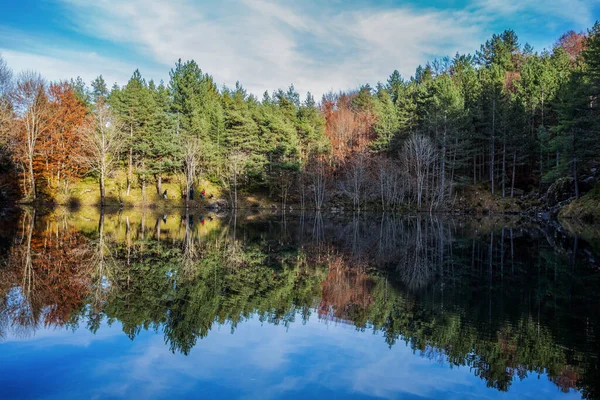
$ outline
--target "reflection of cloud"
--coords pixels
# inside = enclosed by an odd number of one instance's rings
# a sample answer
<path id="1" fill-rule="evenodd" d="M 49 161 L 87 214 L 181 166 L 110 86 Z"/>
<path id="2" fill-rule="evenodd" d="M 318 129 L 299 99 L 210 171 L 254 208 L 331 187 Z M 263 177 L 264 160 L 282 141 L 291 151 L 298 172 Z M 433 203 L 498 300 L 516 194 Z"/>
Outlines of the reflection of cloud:
<path id="1" fill-rule="evenodd" d="M 123 333 L 118 324 L 110 327 L 106 326 L 99 330 L 96 334 L 92 334 L 83 327 L 72 332 L 68 327 L 53 327 L 36 329 L 30 336 L 23 336 L 10 331 L 5 338 L 0 343 L 1 344 L 9 344 L 13 343 L 26 344 L 35 348 L 44 348 L 64 345 L 82 347 L 88 347 L 98 340 L 105 340 L 111 338 L 121 337 Z"/>
<path id="2" fill-rule="evenodd" d="M 229 329 L 214 329 L 186 356 L 170 352 L 161 333 L 143 331 L 131 342 L 116 323 L 113 327 L 102 326 L 98 332 L 108 331 L 105 335 L 92 335 L 84 329 L 71 333 L 63 330 L 44 333 L 28 342 L 8 342 L 5 346 L 31 346 L 29 365 L 61 365 L 62 369 L 45 371 L 36 381 L 36 390 L 52 394 L 62 388 L 61 383 L 75 381 L 79 387 L 78 396 L 89 398 L 125 397 L 144 398 L 238 398 L 259 399 L 293 397 L 346 397 L 395 398 L 399 397 L 420 398 L 498 398 L 506 394 L 485 387 L 485 382 L 474 376 L 468 368 L 455 368 L 415 355 L 409 347 L 399 344 L 390 349 L 380 335 L 351 329 L 347 325 L 321 323 L 316 316 L 304 324 L 293 324 L 290 328 L 261 323 L 256 318 L 240 324 L 233 335 Z M 549 398 L 561 395 L 547 379 L 531 379 L 533 385 L 515 382 L 509 394 L 515 397 L 537 395 Z M 0 384 L 19 372 L 4 361 L 4 370 L 0 367 Z M 84 348 L 77 345 L 80 336 L 86 337 L 88 346 Z M 51 349 L 68 344 L 74 348 Z"/>
<path id="3" fill-rule="evenodd" d="M 466 369 L 451 371 L 447 365 L 440 365 L 428 359 L 412 355 L 406 354 L 406 347 L 400 345 L 396 347 L 404 347 L 402 353 L 407 358 L 399 358 L 395 352 L 384 353 L 381 358 L 375 360 L 371 363 L 357 368 L 354 372 L 353 387 L 357 392 L 385 398 L 394 398 L 400 392 L 431 398 L 435 398 L 436 393 L 440 393 L 458 385 L 463 386 L 469 386 L 473 383 L 469 381 L 471 376 Z M 435 370 L 435 379 L 432 379 L 432 370 Z"/>

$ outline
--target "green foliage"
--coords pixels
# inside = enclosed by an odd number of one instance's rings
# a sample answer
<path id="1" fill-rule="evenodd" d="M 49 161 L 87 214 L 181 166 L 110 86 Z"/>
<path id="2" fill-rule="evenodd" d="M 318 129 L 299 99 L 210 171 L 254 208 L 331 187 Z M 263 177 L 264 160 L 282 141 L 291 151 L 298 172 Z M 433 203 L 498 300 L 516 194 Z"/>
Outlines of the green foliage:
<path id="1" fill-rule="evenodd" d="M 261 100 L 249 94 L 239 82 L 232 88 L 218 88 L 213 79 L 194 61 L 178 61 L 171 70 L 169 84 L 147 82 L 137 69 L 124 87 L 116 85 L 109 91 L 102 75 L 93 81 L 89 91 L 81 78 L 70 81 L 77 96 L 89 109 L 106 99 L 125 127 L 129 142 L 120 159 L 127 169 L 127 194 L 134 174 L 143 189 L 150 178 L 155 180 L 159 193 L 162 179 L 181 182 L 186 163 L 185 143 L 192 138 L 202 144 L 198 168 L 185 181 L 193 187 L 203 180 L 221 185 L 227 178 L 227 165 L 232 156 L 242 156 L 246 161 L 235 189 L 266 193 L 278 200 L 310 189 L 306 179 L 315 156 L 324 161 L 328 152 L 332 156 L 324 174 L 336 178 L 346 176 L 355 152 L 369 153 L 364 176 L 371 177 L 374 160 L 388 159 L 395 169 L 403 169 L 400 154 L 407 139 L 416 134 L 430 138 L 436 155 L 427 171 L 428 189 L 439 193 L 443 202 L 445 193 L 452 194 L 455 184 L 481 185 L 492 189 L 493 195 L 512 196 L 515 189 L 543 192 L 558 178 L 586 173 L 596 166 L 600 142 L 597 138 L 600 127 L 600 26 L 597 22 L 587 34 L 584 45 L 567 46 L 563 39 L 550 51 L 536 52 L 527 44 L 521 46 L 515 31 L 509 30 L 494 35 L 474 54 L 456 54 L 454 58 L 445 57 L 418 67 L 413 77 L 405 80 L 397 70 L 374 88 L 367 84 L 354 91 L 327 98 L 319 105 L 309 92 L 303 102 L 294 86 L 264 93 Z M 374 197 L 375 188 L 367 188 L 364 196 Z M 327 181 L 327 192 L 340 185 Z M 403 192 L 398 187 L 389 191 Z"/>

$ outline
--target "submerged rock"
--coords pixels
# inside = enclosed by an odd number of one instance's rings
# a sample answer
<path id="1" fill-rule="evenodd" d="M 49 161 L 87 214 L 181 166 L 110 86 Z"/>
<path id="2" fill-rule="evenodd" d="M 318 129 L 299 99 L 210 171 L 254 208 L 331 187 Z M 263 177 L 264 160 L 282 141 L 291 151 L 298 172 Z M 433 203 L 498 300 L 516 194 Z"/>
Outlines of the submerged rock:
<path id="1" fill-rule="evenodd" d="M 219 199 L 215 201 L 208 204 L 207 208 L 212 209 L 218 210 L 219 209 L 225 209 L 229 208 L 229 203 L 224 199 Z"/>

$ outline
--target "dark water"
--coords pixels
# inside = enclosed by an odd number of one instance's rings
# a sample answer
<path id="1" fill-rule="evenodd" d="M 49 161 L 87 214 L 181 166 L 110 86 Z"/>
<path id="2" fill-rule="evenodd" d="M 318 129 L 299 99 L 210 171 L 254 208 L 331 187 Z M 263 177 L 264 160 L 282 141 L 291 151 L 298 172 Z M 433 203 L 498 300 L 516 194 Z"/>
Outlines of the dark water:
<path id="1" fill-rule="evenodd" d="M 600 254 L 594 237 L 578 238 L 559 227 L 506 218 L 464 219 L 372 214 L 338 217 L 314 215 L 187 215 L 132 211 L 101 214 L 96 209 L 85 209 L 72 213 L 60 211 L 45 215 L 30 210 L 3 213 L 0 237 L 0 398 L 349 398 L 464 399 L 487 398 L 600 398 Z"/>

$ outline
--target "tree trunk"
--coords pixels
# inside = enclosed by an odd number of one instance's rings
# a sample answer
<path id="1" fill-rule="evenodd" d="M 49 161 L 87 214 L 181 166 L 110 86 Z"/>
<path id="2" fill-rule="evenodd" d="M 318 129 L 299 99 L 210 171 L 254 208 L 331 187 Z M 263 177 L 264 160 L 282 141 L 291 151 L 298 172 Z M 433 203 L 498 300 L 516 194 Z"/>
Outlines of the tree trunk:
<path id="1" fill-rule="evenodd" d="M 505 190 L 506 164 L 506 138 L 504 138 L 503 142 L 503 148 L 502 167 L 502 197 L 505 198 Z"/>
<path id="2" fill-rule="evenodd" d="M 142 189 L 141 187 L 142 195 L 142 200 L 145 204 L 146 198 L 146 180 L 145 176 L 142 176 Z"/>
<path id="3" fill-rule="evenodd" d="M 101 173 L 100 176 L 100 190 L 101 202 L 101 206 L 104 207 L 105 205 L 105 178 L 104 173 Z"/>
<path id="4" fill-rule="evenodd" d="M 130 142 L 128 161 L 128 169 L 127 184 L 127 188 L 126 195 L 129 196 L 130 194 L 131 186 L 133 171 L 133 152 L 132 143 Z M 133 136 L 133 127 L 134 126 L 130 125 L 130 139 L 132 142 Z"/>
<path id="5" fill-rule="evenodd" d="M 511 189 L 511 193 L 510 197 L 513 198 L 514 194 L 515 179 L 516 171 L 516 149 L 513 153 L 513 159 L 512 174 Z"/>
<path id="6" fill-rule="evenodd" d="M 103 207 L 100 211 L 100 216 L 98 224 L 98 230 L 101 242 L 103 241 L 104 229 L 104 209 Z"/>
<path id="7" fill-rule="evenodd" d="M 493 196 L 495 192 L 495 112 L 496 102 L 494 98 L 493 102 L 492 123 L 492 130 L 490 144 L 490 172 L 491 191 Z"/>
<path id="8" fill-rule="evenodd" d="M 444 116 L 444 130 L 442 144 L 442 148 L 440 172 L 441 172 L 440 187 L 440 200 L 442 203 L 444 199 L 445 185 L 445 175 L 446 153 L 446 145 L 447 123 L 447 118 L 448 117 Z"/>
<path id="9" fill-rule="evenodd" d="M 238 206 L 238 202 L 237 187 L 237 165 L 236 168 L 234 170 L 234 207 L 237 211 Z"/>
<path id="10" fill-rule="evenodd" d="M 189 178 L 186 177 L 186 186 L 185 201 L 186 209 L 190 208 L 189 207 L 190 200 L 190 196 L 191 184 L 190 186 Z"/>
<path id="11" fill-rule="evenodd" d="M 451 198 L 453 194 L 453 186 L 455 171 L 456 160 L 458 148 L 458 139 L 455 139 L 454 149 L 452 159 L 451 173 L 450 180 L 450 190 L 449 192 Z"/>
<path id="12" fill-rule="evenodd" d="M 473 158 L 473 184 L 476 185 L 477 181 L 477 169 L 476 156 L 474 153 Z"/>
<path id="13" fill-rule="evenodd" d="M 36 186 L 35 177 L 33 166 L 33 156 L 29 156 L 29 170 L 31 189 L 32 198 L 34 201 L 38 199 L 37 198 Z"/>
<path id="14" fill-rule="evenodd" d="M 161 175 L 158 175 L 157 178 L 157 193 L 160 197 L 162 194 L 162 179 Z"/>
<path id="15" fill-rule="evenodd" d="M 385 211 L 385 196 L 384 191 L 385 193 L 384 187 L 385 183 L 384 185 L 385 173 L 382 171 L 380 171 L 380 183 L 381 197 L 382 211 Z"/>
<path id="16" fill-rule="evenodd" d="M 542 180 L 543 172 L 543 146 L 541 138 L 540 139 L 540 180 L 539 184 L 540 190 L 541 191 Z"/>
<path id="17" fill-rule="evenodd" d="M 575 142 L 576 136 L 574 132 L 572 134 L 573 162 L 572 160 L 573 166 L 573 176 L 575 191 L 575 195 L 576 199 L 579 199 L 580 195 L 579 191 L 578 182 L 577 160 L 576 151 L 576 140 Z"/>

